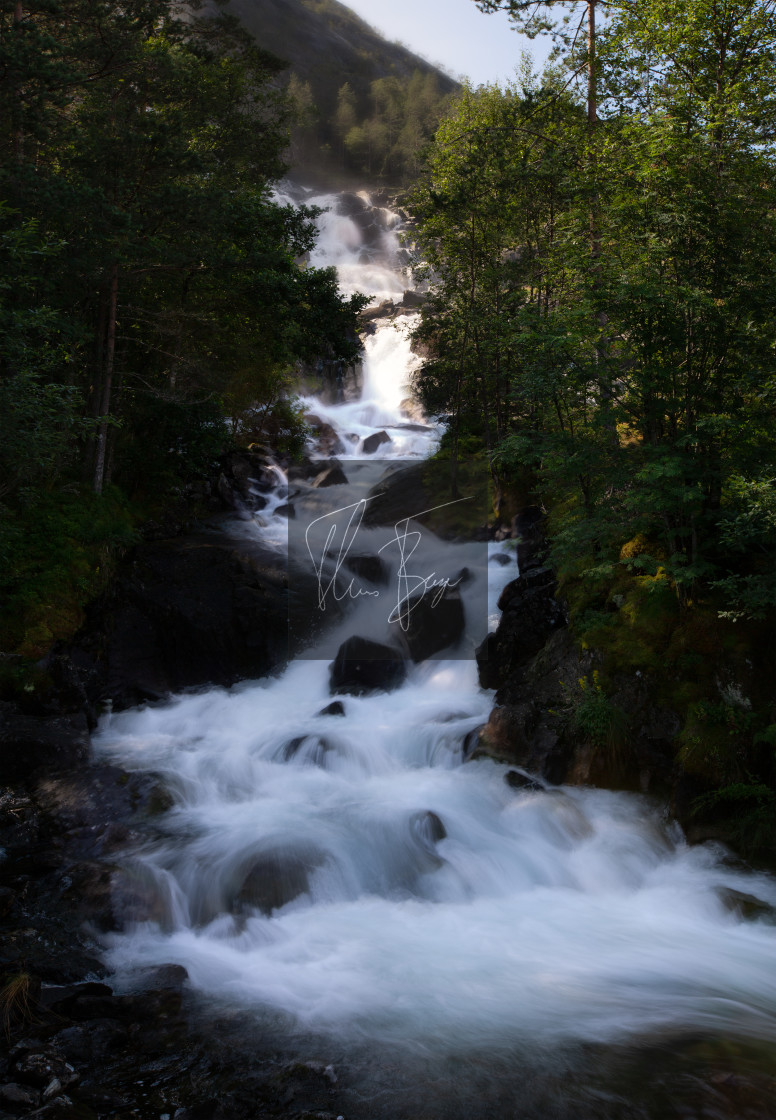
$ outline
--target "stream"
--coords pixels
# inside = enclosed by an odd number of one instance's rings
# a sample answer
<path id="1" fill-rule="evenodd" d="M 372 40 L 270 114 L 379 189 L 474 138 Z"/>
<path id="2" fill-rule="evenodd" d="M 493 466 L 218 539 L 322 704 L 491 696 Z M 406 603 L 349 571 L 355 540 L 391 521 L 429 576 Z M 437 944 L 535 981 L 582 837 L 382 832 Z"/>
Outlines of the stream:
<path id="1" fill-rule="evenodd" d="M 367 695 L 339 695 L 344 714 L 323 713 L 332 700 L 328 665 L 344 635 L 355 632 L 383 642 L 371 601 L 357 602 L 278 676 L 180 697 L 104 719 L 94 745 L 97 754 L 125 768 L 160 774 L 174 805 L 125 859 L 156 899 L 154 913 L 112 938 L 108 963 L 121 975 L 141 966 L 176 962 L 186 967 L 192 986 L 215 1006 L 232 1008 L 329 1061 L 351 1064 L 352 1112 L 346 1117 L 669 1116 L 663 1105 L 609 1112 L 589 1067 L 606 1065 L 603 1055 L 700 1044 L 771 1047 L 776 1039 L 776 883 L 712 844 L 690 846 L 659 804 L 633 794 L 535 783 L 519 790 L 504 782 L 506 767 L 486 759 L 466 760 L 466 737 L 487 720 L 494 694 L 480 689 L 469 644 L 410 665 L 401 688 Z M 378 474 L 432 455 L 442 430 L 436 423 L 407 421 L 408 377 L 418 360 L 407 339 L 410 313 L 382 320 L 367 338 L 361 395 L 329 404 L 311 396 L 304 406 L 336 431 L 345 450 L 337 456 L 352 483 L 361 477 L 364 438 L 386 430 Z M 400 217 L 376 207 L 348 215 L 337 195 L 304 198 L 327 207 L 312 264 L 336 264 L 344 288 L 399 302 L 409 281 L 401 274 Z M 476 573 L 459 591 L 465 607 L 486 598 L 479 632 L 496 625 L 498 592 L 518 574 L 513 545 L 488 543 L 479 570 L 462 543 L 432 540 L 421 557 L 444 552 Z M 287 547 L 288 522 L 273 511 L 286 496 L 283 488 L 260 515 L 241 527 L 279 550 Z M 566 1105 L 580 1068 L 585 1069 L 585 1104 Z M 388 540 L 383 529 L 368 529 L 368 551 L 376 553 Z M 743 895 L 762 904 L 751 921 L 734 902 Z M 399 562 L 386 551 L 387 580 L 395 580 Z M 299 508 L 314 512 L 315 490 L 299 498 Z M 650 1076 L 646 1058 L 638 1077 Z"/>

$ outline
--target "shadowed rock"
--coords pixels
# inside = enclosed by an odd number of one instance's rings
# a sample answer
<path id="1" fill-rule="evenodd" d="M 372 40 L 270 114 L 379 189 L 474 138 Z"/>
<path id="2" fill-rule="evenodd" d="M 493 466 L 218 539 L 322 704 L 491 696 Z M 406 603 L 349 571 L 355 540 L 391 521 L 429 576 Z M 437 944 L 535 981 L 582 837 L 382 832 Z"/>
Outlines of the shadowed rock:
<path id="1" fill-rule="evenodd" d="M 399 687 L 406 677 L 406 668 L 401 654 L 396 649 L 354 635 L 343 643 L 330 667 L 330 690 L 333 695 L 341 693 L 356 695 L 363 695 L 378 691 L 390 691 Z"/>

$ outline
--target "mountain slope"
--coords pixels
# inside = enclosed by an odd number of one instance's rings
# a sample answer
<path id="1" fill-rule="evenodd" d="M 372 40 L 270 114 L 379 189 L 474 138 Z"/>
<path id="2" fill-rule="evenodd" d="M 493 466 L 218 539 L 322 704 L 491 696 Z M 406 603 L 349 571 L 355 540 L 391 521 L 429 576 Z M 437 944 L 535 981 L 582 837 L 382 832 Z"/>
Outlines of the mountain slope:
<path id="1" fill-rule="evenodd" d="M 433 130 L 447 99 L 457 88 L 457 82 L 403 46 L 389 42 L 338 0 L 232 0 L 219 8 L 236 17 L 261 46 L 289 62 L 295 89 L 303 88 L 313 107 L 306 129 L 296 135 L 295 156 L 305 164 L 373 177 L 407 178 L 408 153 L 419 148 Z"/>

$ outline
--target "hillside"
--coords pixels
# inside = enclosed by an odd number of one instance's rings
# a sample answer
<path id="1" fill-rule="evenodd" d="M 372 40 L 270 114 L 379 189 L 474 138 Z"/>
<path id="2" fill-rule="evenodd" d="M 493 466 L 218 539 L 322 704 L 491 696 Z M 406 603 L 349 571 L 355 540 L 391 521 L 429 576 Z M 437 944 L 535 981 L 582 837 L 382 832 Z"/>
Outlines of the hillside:
<path id="1" fill-rule="evenodd" d="M 338 0 L 231 0 L 218 8 L 236 17 L 262 47 L 290 62 L 291 88 L 302 110 L 303 125 L 295 131 L 292 156 L 294 164 L 309 170 L 394 181 L 405 180 L 416 171 L 416 154 L 433 133 L 450 95 L 458 88 L 455 80 L 399 44 L 389 42 Z"/>

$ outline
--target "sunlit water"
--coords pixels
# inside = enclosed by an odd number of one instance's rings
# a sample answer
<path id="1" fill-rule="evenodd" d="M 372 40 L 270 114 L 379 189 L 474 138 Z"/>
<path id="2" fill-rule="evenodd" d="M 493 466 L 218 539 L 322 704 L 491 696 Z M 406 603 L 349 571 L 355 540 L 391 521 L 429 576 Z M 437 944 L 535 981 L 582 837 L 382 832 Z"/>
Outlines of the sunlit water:
<path id="1" fill-rule="evenodd" d="M 511 789 L 504 781 L 505 768 L 487 760 L 464 762 L 465 736 L 487 719 L 493 695 L 479 688 L 474 661 L 432 661 L 412 667 L 406 685 L 393 693 L 343 698 L 345 717 L 319 714 L 330 701 L 327 661 L 296 660 L 279 678 L 177 698 L 168 704 L 122 713 L 101 729 L 96 749 L 122 766 L 161 773 L 176 798 L 156 837 L 127 860 L 158 900 L 154 921 L 143 921 L 116 938 L 109 955 L 116 968 L 173 960 L 185 965 L 195 987 L 327 1038 L 405 1044 L 429 1054 L 513 1051 L 571 1042 L 612 1043 L 687 1031 L 776 1039 L 776 929 L 765 919 L 746 921 L 726 901 L 732 889 L 776 905 L 774 880 L 739 869 L 713 846 L 690 847 L 658 807 L 633 795 L 577 788 Z M 359 436 L 407 421 L 400 412 L 413 362 L 403 319 L 369 337 L 362 400 L 314 409 L 341 433 Z M 383 248 L 365 258 L 358 228 L 330 200 L 321 238 L 313 263 L 337 263 L 345 288 L 364 288 L 381 298 L 400 295 L 408 281 L 395 271 L 395 220 L 386 215 Z M 437 444 L 438 427 L 425 432 L 393 430 L 380 458 L 427 455 Z M 509 546 L 491 545 L 489 610 L 495 626 L 498 591 L 517 572 Z M 259 522 L 241 528 L 280 542 L 284 528 L 270 505 Z M 267 867 L 277 884 L 277 896 L 266 898 Z"/>

